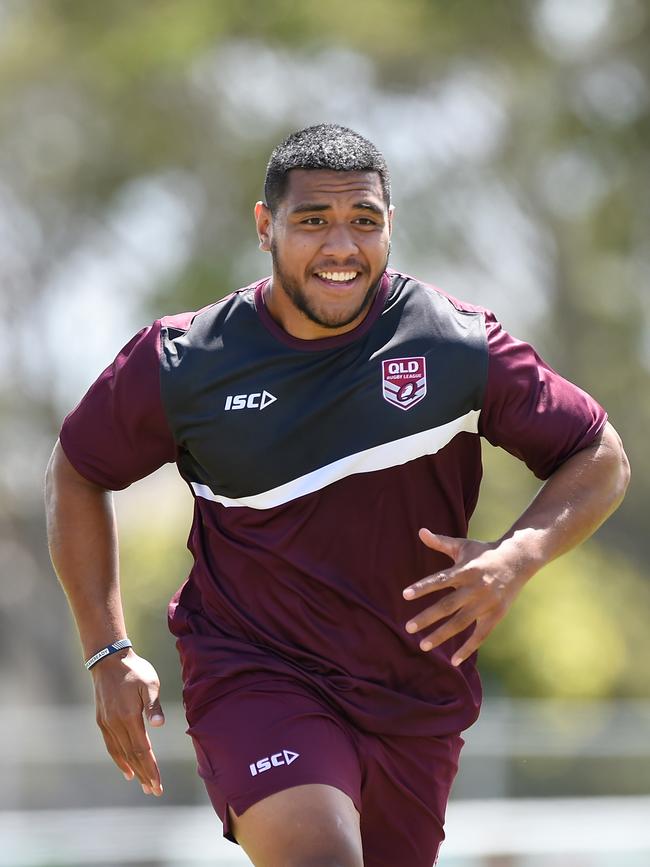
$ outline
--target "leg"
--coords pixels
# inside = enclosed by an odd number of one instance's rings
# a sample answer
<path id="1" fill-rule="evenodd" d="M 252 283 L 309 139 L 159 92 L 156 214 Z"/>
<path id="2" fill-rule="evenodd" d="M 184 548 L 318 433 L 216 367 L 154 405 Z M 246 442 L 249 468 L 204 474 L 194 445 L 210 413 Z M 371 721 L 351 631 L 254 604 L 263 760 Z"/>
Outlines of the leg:
<path id="1" fill-rule="evenodd" d="M 327 785 L 311 784 L 283 790 L 256 803 L 238 817 L 230 810 L 232 833 L 256 867 L 363 867 L 362 849 L 358 814 L 351 799 L 340 790 Z"/>
<path id="2" fill-rule="evenodd" d="M 459 755 L 463 742 L 461 736 L 423 737 L 376 736 L 361 734 L 360 754 L 363 758 L 364 770 L 360 821 L 365 867 L 392 867 L 403 864 L 409 867 L 433 867 L 444 835 L 443 825 L 447 801 L 457 769 Z"/>
<path id="3" fill-rule="evenodd" d="M 242 845 L 257 867 L 363 867 L 359 821 L 361 769 L 353 738 L 331 708 L 297 684 L 275 678 L 248 686 L 222 697 L 198 714 L 187 714 L 191 724 L 189 730 L 197 753 L 198 769 L 214 807 L 224 824 L 224 836 Z"/>

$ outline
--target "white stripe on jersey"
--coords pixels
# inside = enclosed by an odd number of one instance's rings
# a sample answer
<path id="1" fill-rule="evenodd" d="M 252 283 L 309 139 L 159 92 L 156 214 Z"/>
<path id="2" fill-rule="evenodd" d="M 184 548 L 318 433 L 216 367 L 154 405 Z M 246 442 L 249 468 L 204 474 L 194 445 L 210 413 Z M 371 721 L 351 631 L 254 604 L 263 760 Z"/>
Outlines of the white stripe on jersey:
<path id="1" fill-rule="evenodd" d="M 372 472 L 398 466 L 424 456 L 434 454 L 446 445 L 460 432 L 477 433 L 480 410 L 472 410 L 463 416 L 438 427 L 376 446 L 338 460 L 270 490 L 235 499 L 215 494 L 207 485 L 192 482 L 191 486 L 196 496 L 201 497 L 228 507 L 245 507 L 262 510 L 279 506 L 303 496 L 322 489 L 335 482 L 354 474 Z"/>

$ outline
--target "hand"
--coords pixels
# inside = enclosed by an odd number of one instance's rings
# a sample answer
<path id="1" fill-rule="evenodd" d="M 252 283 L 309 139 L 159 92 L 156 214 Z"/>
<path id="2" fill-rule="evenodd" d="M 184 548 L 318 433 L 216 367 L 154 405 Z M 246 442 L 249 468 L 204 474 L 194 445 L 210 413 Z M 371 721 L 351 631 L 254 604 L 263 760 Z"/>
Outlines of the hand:
<path id="1" fill-rule="evenodd" d="M 421 529 L 418 536 L 427 547 L 445 554 L 453 561 L 453 566 L 418 581 L 403 590 L 404 599 L 413 600 L 445 588 L 452 590 L 437 602 L 422 611 L 405 625 L 408 633 L 415 633 L 445 618 L 450 619 L 422 638 L 420 648 L 424 651 L 429 651 L 475 624 L 472 634 L 454 654 L 451 661 L 454 666 L 458 666 L 475 652 L 496 625 L 505 615 L 525 582 L 531 574 L 520 557 L 512 556 L 512 549 L 506 545 L 438 535 L 426 529 Z"/>
<path id="2" fill-rule="evenodd" d="M 150 663 L 129 650 L 126 655 L 115 654 L 104 659 L 90 670 L 95 684 L 96 719 L 102 733 L 108 752 L 127 780 L 137 777 L 145 794 L 162 795 L 163 790 L 158 767 L 143 721 L 143 710 L 150 725 L 158 727 L 164 725 L 164 716 L 159 700 L 159 681 L 156 671 Z"/>

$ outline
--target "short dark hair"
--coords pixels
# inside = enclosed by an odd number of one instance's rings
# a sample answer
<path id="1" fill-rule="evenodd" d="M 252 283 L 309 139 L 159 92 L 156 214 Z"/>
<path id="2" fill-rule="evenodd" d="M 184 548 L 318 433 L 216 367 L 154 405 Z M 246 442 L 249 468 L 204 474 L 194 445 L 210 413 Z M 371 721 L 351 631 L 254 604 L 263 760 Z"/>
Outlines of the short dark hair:
<path id="1" fill-rule="evenodd" d="M 298 130 L 274 148 L 267 166 L 264 189 L 266 203 L 273 214 L 286 192 L 289 172 L 294 169 L 345 171 L 368 171 L 377 172 L 380 178 L 383 196 L 386 206 L 390 206 L 390 174 L 384 157 L 374 144 L 356 132 L 344 126 L 323 123 Z"/>

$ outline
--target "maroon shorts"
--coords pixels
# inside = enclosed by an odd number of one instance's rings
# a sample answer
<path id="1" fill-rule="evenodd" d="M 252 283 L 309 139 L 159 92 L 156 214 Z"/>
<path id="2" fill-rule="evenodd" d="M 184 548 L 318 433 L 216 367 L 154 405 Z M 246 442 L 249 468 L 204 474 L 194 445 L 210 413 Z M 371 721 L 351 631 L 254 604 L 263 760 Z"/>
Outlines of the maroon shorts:
<path id="1" fill-rule="evenodd" d="M 463 741 L 457 734 L 440 737 L 381 736 L 357 730 L 316 696 L 295 683 L 275 678 L 227 694 L 197 718 L 188 730 L 196 750 L 199 774 L 204 780 L 210 799 L 224 826 L 224 836 L 234 841 L 229 824 L 228 805 L 238 816 L 264 797 L 294 786 L 318 783 L 333 786 L 348 794 L 360 814 L 365 867 L 393 867 L 397 864 L 407 864 L 411 867 L 432 867 L 444 836 L 443 827 L 446 806 Z"/>

